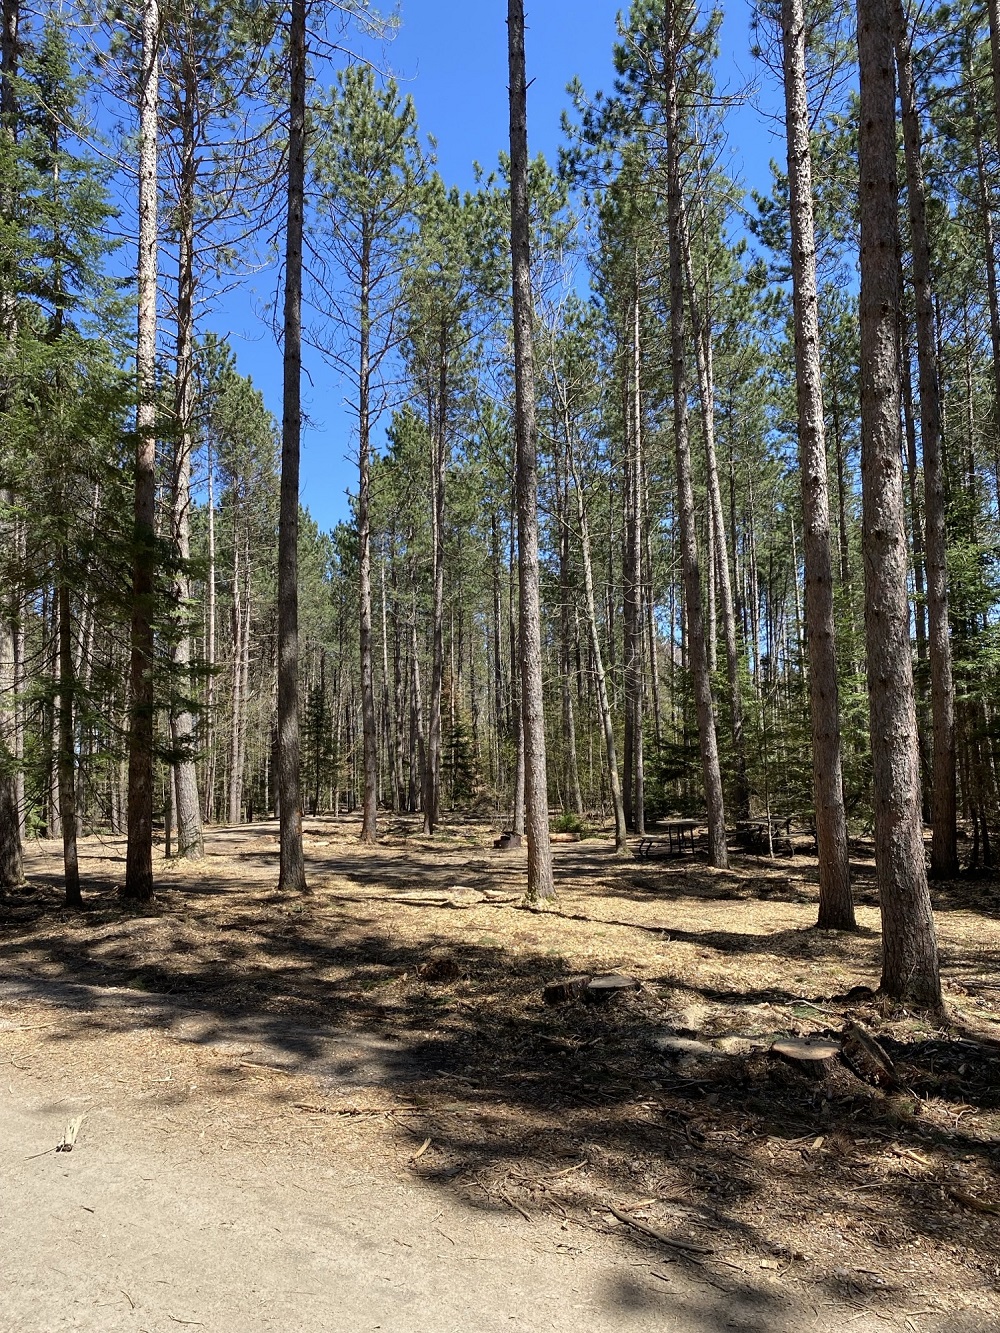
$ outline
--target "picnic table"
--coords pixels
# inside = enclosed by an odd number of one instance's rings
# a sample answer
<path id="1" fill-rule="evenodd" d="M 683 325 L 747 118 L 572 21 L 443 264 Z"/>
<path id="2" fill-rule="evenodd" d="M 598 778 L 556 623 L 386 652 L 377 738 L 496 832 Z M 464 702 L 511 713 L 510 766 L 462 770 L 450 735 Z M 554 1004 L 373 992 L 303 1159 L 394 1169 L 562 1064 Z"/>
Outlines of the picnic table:
<path id="1" fill-rule="evenodd" d="M 703 827 L 703 821 L 692 819 L 677 818 L 657 821 L 656 828 L 658 833 L 665 833 L 667 837 L 667 845 L 666 856 L 678 856 L 684 853 L 686 840 L 692 854 L 696 851 L 695 832 Z M 662 840 L 648 835 L 639 842 L 638 855 L 640 859 L 651 859 L 663 846 Z"/>
<path id="2" fill-rule="evenodd" d="M 794 853 L 794 834 L 808 832 L 815 842 L 815 835 L 809 817 L 792 814 L 785 816 L 773 816 L 736 821 L 736 837 L 747 850 L 759 855 L 768 853 L 769 849 L 789 855 Z"/>

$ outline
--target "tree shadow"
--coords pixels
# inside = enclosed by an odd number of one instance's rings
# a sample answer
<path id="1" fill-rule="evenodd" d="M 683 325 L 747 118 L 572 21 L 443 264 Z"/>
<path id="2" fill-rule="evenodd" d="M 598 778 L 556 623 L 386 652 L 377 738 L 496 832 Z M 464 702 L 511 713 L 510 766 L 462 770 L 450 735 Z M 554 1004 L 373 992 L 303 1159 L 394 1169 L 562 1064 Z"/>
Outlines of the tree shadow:
<path id="1" fill-rule="evenodd" d="M 844 1280 L 867 1302 L 892 1303 L 916 1240 L 937 1252 L 953 1244 L 984 1274 L 997 1266 L 996 1242 L 964 1200 L 997 1197 L 1000 1051 L 970 1032 L 882 1034 L 905 1087 L 897 1093 L 873 1087 L 841 1064 L 819 1079 L 771 1054 L 760 1038 L 796 1030 L 794 1007 L 809 999 L 792 985 L 753 985 L 751 971 L 726 984 L 663 974 L 607 1006 L 545 1007 L 541 989 L 567 962 L 539 945 L 510 947 L 479 918 L 454 914 L 378 898 L 290 900 L 259 881 L 252 893 L 208 864 L 164 890 L 157 912 L 145 916 L 122 910 L 111 886 L 92 893 L 92 910 L 84 916 L 65 914 L 53 879 L 38 878 L 33 894 L 10 898 L 0 914 L 7 976 L 21 978 L 21 994 L 64 1004 L 73 1018 L 41 1039 L 58 1044 L 119 1021 L 158 1027 L 231 1061 L 234 1081 L 242 1061 L 312 1076 L 334 1100 L 360 1087 L 391 1087 L 409 1112 L 388 1122 L 403 1154 L 429 1138 L 432 1145 L 407 1169 L 430 1188 L 446 1190 L 471 1208 L 565 1215 L 568 1227 L 607 1229 L 609 1205 L 637 1214 L 680 1243 L 713 1251 L 703 1256 L 662 1245 L 619 1223 L 615 1231 L 640 1253 L 667 1253 L 698 1277 L 726 1287 L 719 1295 L 745 1304 L 774 1297 L 723 1261 L 729 1254 L 790 1269 L 799 1264 L 832 1297 L 845 1300 Z M 344 850 L 310 859 L 311 874 L 336 873 L 357 887 L 397 891 L 464 884 L 494 887 L 511 868 L 473 850 L 462 867 L 437 866 L 429 882 L 391 848 L 359 859 Z M 840 938 L 807 931 L 675 930 L 669 936 L 736 960 L 764 956 L 808 960 L 835 956 Z M 874 1007 L 827 999 L 812 1029 L 834 1034 L 852 1016 L 877 1031 L 882 1021 Z M 692 1058 L 667 1053 L 657 1040 L 665 1033 L 690 1035 L 712 1049 Z M 458 979 L 443 985 L 420 978 L 421 965 L 443 953 L 455 961 Z M 874 1246 L 890 1267 L 882 1287 L 867 1282 L 858 1260 Z M 625 1308 L 649 1293 L 619 1285 L 607 1298 Z M 583 875 L 594 860 L 572 848 L 566 873 Z M 593 898 L 595 912 L 624 895 L 615 884 Z M 421 927 L 412 939 L 396 926 L 401 909 Z M 701 1016 L 693 1029 L 681 1016 L 692 1005 Z M 494 915 L 496 933 L 513 917 Z M 977 968 L 1000 963 L 977 954 Z"/>

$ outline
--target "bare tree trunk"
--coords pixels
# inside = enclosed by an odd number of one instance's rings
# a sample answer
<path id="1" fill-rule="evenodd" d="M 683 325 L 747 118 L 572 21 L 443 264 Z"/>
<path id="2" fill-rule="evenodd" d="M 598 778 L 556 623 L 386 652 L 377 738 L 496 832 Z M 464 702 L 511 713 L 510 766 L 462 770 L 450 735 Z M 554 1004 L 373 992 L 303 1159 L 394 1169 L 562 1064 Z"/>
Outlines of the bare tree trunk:
<path id="1" fill-rule="evenodd" d="M 215 712 L 216 618 L 216 555 L 213 465 L 211 446 L 209 444 L 207 470 L 207 534 L 208 558 L 206 604 L 206 667 L 204 747 L 206 752 L 206 770 L 204 786 L 204 819 L 210 821 L 214 818 L 217 759 L 215 748 L 216 725 Z"/>
<path id="2" fill-rule="evenodd" d="M 843 784 L 826 446 L 822 384 L 810 149 L 809 112 L 807 105 L 803 0 L 782 0 L 783 54 L 791 224 L 796 373 L 805 578 L 805 628 L 808 654 L 814 802 L 819 871 L 819 926 L 826 929 L 855 930 L 856 923 L 849 876 L 849 859 Z"/>
<path id="3" fill-rule="evenodd" d="M 433 570 L 432 655 L 426 765 L 424 773 L 424 832 L 432 835 L 440 818 L 441 707 L 444 666 L 444 533 L 447 421 L 447 361 L 444 343 L 445 333 L 442 327 L 439 366 L 436 420 L 428 411 L 429 444 L 431 455 L 430 497 Z"/>
<path id="4" fill-rule="evenodd" d="M 291 18 L 289 35 L 290 85 L 284 309 L 282 457 L 281 466 L 278 556 L 278 780 L 280 858 L 279 891 L 309 892 L 305 874 L 302 833 L 298 677 L 298 558 L 299 478 L 301 423 L 301 362 L 306 70 L 306 0 L 291 0 Z"/>
<path id="5" fill-rule="evenodd" d="M 76 758 L 74 740 L 74 712 L 76 685 L 74 670 L 69 586 L 67 580 L 68 552 L 64 546 L 60 554 L 60 581 L 58 589 L 59 727 L 58 777 L 59 793 L 59 811 L 62 830 L 66 906 L 73 908 L 82 906 L 77 844 L 76 779 Z"/>
<path id="6" fill-rule="evenodd" d="M 249 611 L 249 607 L 244 607 L 241 590 L 241 560 L 240 535 L 237 526 L 234 522 L 233 547 L 233 596 L 232 615 L 233 641 L 231 718 L 229 755 L 228 794 L 228 821 L 232 826 L 241 822 L 242 808 L 242 769 L 240 736 L 243 723 L 244 686 L 243 681 L 243 651 L 244 621 Z"/>
<path id="7" fill-rule="evenodd" d="M 411 619 L 411 732 L 414 742 L 411 752 L 410 795 L 410 808 L 414 811 L 417 807 L 417 793 L 422 790 L 426 758 L 426 749 L 423 716 L 423 709 L 416 625 L 416 607 L 414 603 Z"/>
<path id="8" fill-rule="evenodd" d="M 16 599 L 5 591 L 0 601 L 0 891 L 21 885 L 23 878 L 20 802 L 18 796 L 18 762 L 16 737 L 19 731 L 17 697 L 18 671 Z M 15 80 L 18 72 L 19 0 L 3 0 L 0 39 L 0 131 L 13 145 L 17 131 L 17 101 Z M 6 403 L 12 395 L 17 333 L 13 275 L 9 270 L 3 273 L 0 291 L 0 395 Z M 6 224 L 13 214 L 14 198 L 5 186 L 0 197 L 0 216 Z M 0 506 L 11 509 L 14 496 L 6 486 L 0 489 Z M 14 519 L 4 522 L 3 536 L 6 542 L 13 537 Z"/>
<path id="9" fill-rule="evenodd" d="M 130 683 L 130 713 L 128 739 L 128 830 L 124 898 L 134 901 L 150 901 L 154 892 L 152 858 L 154 701 L 154 636 L 151 609 L 154 592 L 155 554 L 156 352 L 157 306 L 157 216 L 158 194 L 157 151 L 158 71 L 160 30 L 158 0 L 142 0 L 142 48 L 139 93 L 139 152 L 138 335 L 136 353 L 137 399 L 137 447 L 135 471 Z"/>
<path id="10" fill-rule="evenodd" d="M 522 689 L 521 708 L 525 782 L 525 820 L 528 854 L 526 897 L 531 903 L 555 896 L 549 828 L 540 624 L 537 506 L 537 475 L 530 239 L 523 0 L 508 0 L 508 55 L 509 59 L 511 238 L 514 335 L 516 476 L 519 546 L 519 643 Z"/>
<path id="11" fill-rule="evenodd" d="M 560 632 L 560 676 L 563 728 L 566 743 L 565 772 L 568 805 L 573 812 L 583 816 L 583 799 L 580 785 L 575 714 L 571 684 L 572 669 L 571 599 L 569 549 L 568 488 L 567 470 L 557 464 L 557 495 L 559 510 Z"/>
<path id="12" fill-rule="evenodd" d="M 378 762 L 373 673 L 370 527 L 370 287 L 371 239 L 363 229 L 361 241 L 359 329 L 360 349 L 359 378 L 359 490 L 358 499 L 359 619 L 364 789 L 360 842 L 370 844 L 377 842 L 377 798 Z"/>
<path id="13" fill-rule="evenodd" d="M 709 529 L 715 541 L 709 543 L 710 567 L 717 568 L 726 656 L 729 713 L 736 768 L 733 796 L 737 817 L 748 818 L 750 798 L 740 679 L 740 667 L 735 612 L 715 441 L 714 383 L 712 337 L 708 322 L 702 315 L 695 288 L 686 208 L 682 192 L 679 202 L 679 217 L 689 311 L 691 315 L 706 459 L 706 469 L 709 500 Z M 714 643 L 714 609 L 710 614 L 711 637 Z M 714 671 L 714 653 L 710 653 L 709 670 Z M 717 551 L 717 560 L 712 564 L 713 553 Z"/>
<path id="14" fill-rule="evenodd" d="M 889 4 L 899 80 L 913 264 L 913 272 L 926 521 L 926 561 L 933 746 L 932 775 L 932 805 L 933 823 L 931 869 L 934 877 L 949 877 L 958 872 L 954 699 L 948 607 L 944 476 L 941 451 L 941 421 L 937 359 L 934 335 L 933 302 L 919 123 L 914 95 L 912 54 L 901 0 L 891 0 Z"/>
<path id="15" fill-rule="evenodd" d="M 911 519 L 910 524 L 913 565 L 915 603 L 914 612 L 917 661 L 924 664 L 928 658 L 924 545 L 923 534 L 923 515 L 918 492 L 918 464 L 911 375 L 911 359 L 906 314 L 902 312 L 900 338 L 904 429 L 905 435 L 907 486 Z"/>
<path id="16" fill-rule="evenodd" d="M 608 693 L 596 611 L 589 525 L 582 487 L 574 455 L 571 428 L 563 387 L 558 386 L 563 398 L 563 415 L 568 463 L 571 471 L 577 499 L 577 514 L 579 526 L 584 580 L 585 605 L 593 659 L 599 710 L 604 738 L 609 781 L 614 815 L 616 852 L 622 854 L 627 853 L 627 836 L 625 812 L 617 759 L 614 726 Z"/>
<path id="17" fill-rule="evenodd" d="M 673 408 L 681 542 L 688 628 L 688 650 L 695 696 L 709 830 L 709 863 L 719 868 L 728 866 L 724 801 L 709 670 L 704 632 L 690 451 L 685 356 L 682 209 L 678 102 L 679 54 L 675 0 L 667 0 L 664 19 L 668 152 L 668 217 L 670 280 L 670 307 Z"/>
<path id="18" fill-rule="evenodd" d="M 178 204 L 178 253 L 177 340 L 175 403 L 177 437 L 172 498 L 172 534 L 177 563 L 173 586 L 176 636 L 170 648 L 175 678 L 172 690 L 182 690 L 182 700 L 169 709 L 176 799 L 177 857 L 198 860 L 203 854 L 203 837 L 195 758 L 195 720 L 188 699 L 192 689 L 191 662 L 190 495 L 193 408 L 194 257 L 194 217 L 196 176 L 194 119 L 196 111 L 198 73 L 187 52 L 182 52 L 179 96 L 182 141 Z"/>
<path id="19" fill-rule="evenodd" d="M 641 310 L 638 259 L 636 255 L 634 263 L 631 354 L 632 373 L 631 390 L 631 464 L 628 473 L 630 524 L 626 527 L 629 606 L 626 658 L 626 707 L 631 723 L 631 764 L 628 781 L 633 797 L 632 821 L 635 833 L 641 837 L 645 834 L 644 811 L 644 755 L 643 744 L 644 694 L 643 655 L 643 513 L 644 509 L 642 400 L 641 383 Z"/>
<path id="20" fill-rule="evenodd" d="M 395 539 L 394 537 L 390 552 L 390 586 L 392 591 L 391 604 L 393 616 L 393 648 L 392 661 L 393 683 L 393 723 L 392 746 L 393 804 L 396 814 L 402 813 L 406 807 L 403 774 L 404 733 L 405 717 L 405 681 L 403 671 L 402 631 L 403 625 L 399 594 Z"/>
<path id="21" fill-rule="evenodd" d="M 857 17 L 861 96 L 859 128 L 861 239 L 861 295 L 860 299 L 863 541 L 865 576 L 865 614 L 874 786 L 876 875 L 883 925 L 882 989 L 887 995 L 934 1010 L 941 1006 L 936 936 L 925 870 L 920 802 L 920 779 L 910 643 L 907 559 L 900 453 L 900 381 L 898 359 L 899 288 L 894 69 L 891 12 L 887 0 L 859 0 Z"/>

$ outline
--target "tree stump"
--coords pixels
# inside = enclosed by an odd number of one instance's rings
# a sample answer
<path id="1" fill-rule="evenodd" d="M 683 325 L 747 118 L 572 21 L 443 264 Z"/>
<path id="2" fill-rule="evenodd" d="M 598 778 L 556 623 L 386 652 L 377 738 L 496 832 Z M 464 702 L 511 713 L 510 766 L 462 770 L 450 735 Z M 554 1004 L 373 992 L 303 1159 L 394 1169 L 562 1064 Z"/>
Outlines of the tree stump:
<path id="1" fill-rule="evenodd" d="M 792 1064 L 811 1077 L 819 1079 L 832 1072 L 838 1062 L 841 1051 L 840 1046 L 835 1042 L 827 1040 L 810 1040 L 794 1038 L 779 1038 L 772 1043 L 771 1052 Z"/>
<path id="2" fill-rule="evenodd" d="M 879 1087 L 897 1090 L 903 1086 L 892 1061 L 876 1040 L 855 1023 L 847 1023 L 842 1034 L 842 1050 L 845 1059 L 854 1072 L 862 1079 Z"/>
<path id="3" fill-rule="evenodd" d="M 572 1002 L 580 998 L 592 978 L 588 975 L 580 975 L 549 983 L 543 988 L 543 999 L 545 1004 L 553 1007 Z"/>
<path id="4" fill-rule="evenodd" d="M 610 974 L 592 978 L 584 989 L 581 997 L 584 1003 L 591 1004 L 602 1004 L 607 1002 L 615 996 L 625 991 L 637 991 L 640 987 L 640 983 L 636 978 L 618 974 Z"/>

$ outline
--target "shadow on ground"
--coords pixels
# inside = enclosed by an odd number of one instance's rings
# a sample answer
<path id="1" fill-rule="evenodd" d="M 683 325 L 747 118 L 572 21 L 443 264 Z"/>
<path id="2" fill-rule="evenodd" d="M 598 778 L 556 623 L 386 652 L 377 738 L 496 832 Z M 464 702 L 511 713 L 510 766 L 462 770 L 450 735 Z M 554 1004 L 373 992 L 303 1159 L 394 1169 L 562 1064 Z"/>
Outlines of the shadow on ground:
<path id="1" fill-rule="evenodd" d="M 518 912 L 512 903 L 479 904 L 471 911 L 402 903 L 384 894 L 462 886 L 503 888 L 517 872 L 470 843 L 460 864 L 434 864 L 436 848 L 415 838 L 360 855 L 352 847 L 310 847 L 310 874 L 357 890 L 355 898 L 324 891 L 295 902 L 271 892 L 260 846 L 246 847 L 246 835 L 217 842 L 247 875 L 212 866 L 165 885 L 154 914 L 125 912 L 110 887 L 90 887 L 90 911 L 72 917 L 61 909 L 56 875 L 36 874 L 31 890 L 0 903 L 8 997 L 45 998 L 67 1006 L 67 1022 L 46 1037 L 55 1043 L 102 1030 L 121 1011 L 234 1060 L 308 1074 L 322 1085 L 332 1113 L 353 1087 L 392 1087 L 407 1112 L 387 1120 L 402 1146 L 431 1141 L 410 1167 L 416 1176 L 478 1208 L 562 1216 L 567 1227 L 612 1225 L 653 1263 L 677 1263 L 705 1277 L 731 1315 L 733 1299 L 762 1317 L 780 1295 L 760 1288 L 760 1269 L 809 1281 L 832 1300 L 891 1309 L 906 1295 L 913 1256 L 943 1255 L 994 1291 L 1000 1278 L 997 1224 L 986 1204 L 1000 1196 L 1000 1046 L 958 1026 L 941 1033 L 881 1014 L 869 999 L 853 1003 L 786 984 L 750 985 L 755 960 L 830 960 L 849 947 L 841 937 L 797 928 L 759 935 L 744 929 L 755 870 L 692 882 L 670 865 L 655 889 L 665 920 L 657 947 L 666 961 L 674 944 L 694 945 L 714 960 L 713 977 L 645 969 L 643 988 L 604 1006 L 542 1004 L 542 986 L 579 962 L 562 954 L 558 916 Z M 849 1018 L 879 1034 L 900 1075 L 901 1089 L 886 1092 L 837 1062 L 818 1077 L 769 1053 L 774 1035 L 836 1035 Z M 633 895 L 654 891 L 635 887 L 635 866 L 585 846 L 561 854 L 560 875 L 606 877 L 587 905 L 597 925 L 640 928 L 647 945 L 659 925 L 623 921 Z M 670 904 L 699 898 L 732 900 L 733 929 L 671 926 Z M 955 974 L 998 973 L 998 951 L 980 946 L 973 957 L 954 957 Z M 442 985 L 420 978 L 421 966 L 442 956 L 452 961 L 458 978 Z M 994 886 L 962 884 L 955 911 L 992 902 Z M 623 1308 L 649 1299 L 646 1286 L 623 1284 L 607 1298 Z M 591 967 L 618 966 L 619 947 L 598 940 Z M 616 1221 L 611 1207 L 638 1217 L 668 1241 Z M 742 970 L 729 987 L 718 980 L 737 962 Z M 670 1047 L 677 1036 L 702 1044 L 701 1050 Z"/>

